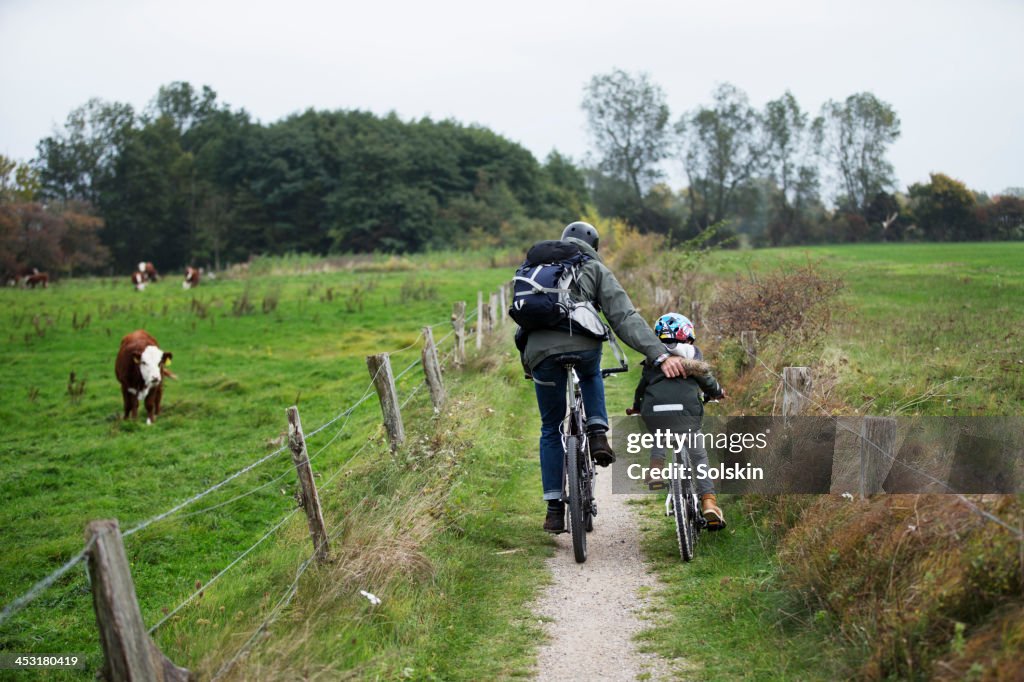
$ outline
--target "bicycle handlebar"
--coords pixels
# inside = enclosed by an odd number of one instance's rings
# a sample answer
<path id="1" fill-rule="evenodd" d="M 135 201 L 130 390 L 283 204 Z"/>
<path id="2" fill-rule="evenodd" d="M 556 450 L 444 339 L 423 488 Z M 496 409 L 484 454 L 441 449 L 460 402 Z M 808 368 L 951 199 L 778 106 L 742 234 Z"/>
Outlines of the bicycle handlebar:
<path id="1" fill-rule="evenodd" d="M 601 372 L 602 377 L 605 378 L 612 374 L 628 372 L 628 367 L 620 367 L 618 368 L 602 369 Z"/>

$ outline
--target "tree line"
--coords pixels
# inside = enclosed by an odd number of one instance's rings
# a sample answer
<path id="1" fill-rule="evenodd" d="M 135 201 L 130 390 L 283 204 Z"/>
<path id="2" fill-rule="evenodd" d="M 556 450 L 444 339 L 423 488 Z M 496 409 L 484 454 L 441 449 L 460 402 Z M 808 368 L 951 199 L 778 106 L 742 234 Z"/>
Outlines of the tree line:
<path id="1" fill-rule="evenodd" d="M 739 235 L 754 246 L 878 240 L 1000 240 L 1024 238 L 1024 190 L 1014 188 L 995 198 L 968 189 L 963 183 L 940 172 L 900 193 L 886 152 L 901 134 L 901 122 L 893 107 L 868 92 L 854 94 L 841 101 L 829 100 L 813 118 L 789 91 L 757 110 L 742 90 L 726 82 L 715 88 L 709 101 L 672 120 L 664 91 L 645 74 L 617 70 L 595 76 L 585 85 L 582 105 L 597 158 L 586 168 L 593 201 L 602 214 L 618 217 L 644 230 L 690 239 L 716 224 L 719 237 Z M 665 182 L 665 164 L 674 163 L 685 170 L 686 187 L 674 192 Z M 834 188 L 830 202 L 822 195 L 825 185 Z"/>
<path id="2" fill-rule="evenodd" d="M 1014 190 L 992 199 L 943 174 L 899 192 L 886 153 L 901 131 L 895 109 L 867 92 L 828 102 L 814 118 L 787 92 L 758 111 L 737 86 L 720 84 L 709 102 L 672 119 L 662 90 L 645 75 L 617 71 L 593 77 L 585 86 L 582 103 L 596 156 L 578 163 L 554 151 L 541 163 L 525 148 L 483 127 L 446 120 L 408 120 L 356 110 L 304 111 L 267 125 L 219 101 L 213 89 L 177 82 L 161 87 L 146 109 L 94 99 L 70 112 L 64 125 L 38 143 L 36 159 L 21 164 L 0 156 L 0 266 L 7 272 L 30 266 L 65 274 L 130 269 L 142 259 L 165 269 L 190 264 L 218 267 L 259 254 L 390 251 L 399 252 L 521 244 L 553 234 L 561 224 L 590 213 L 621 219 L 638 229 L 686 240 L 715 226 L 716 236 L 738 235 L 753 245 L 913 239 L 947 240 L 1024 239 L 1024 191 Z M 667 162 L 685 168 L 686 187 L 675 191 L 665 182 Z M 825 184 L 836 188 L 830 205 L 822 194 Z"/>
<path id="3" fill-rule="evenodd" d="M 525 148 L 487 129 L 450 120 L 402 120 L 396 115 L 379 116 L 363 111 L 304 111 L 265 126 L 246 113 L 218 102 L 215 91 L 178 82 L 162 87 L 147 109 L 138 113 L 126 104 L 92 100 L 71 112 L 63 128 L 38 143 L 38 158 L 7 173 L 0 226 L 18 222 L 25 201 L 43 202 L 58 214 L 68 206 L 87 207 L 102 221 L 95 235 L 117 269 L 129 268 L 142 259 L 166 268 L 191 263 L 219 265 L 259 254 L 390 251 L 406 252 L 520 242 L 545 233 L 583 213 L 588 197 L 583 172 L 567 158 L 553 151 L 542 164 Z M 0 246 L 11 262 L 11 244 L 18 241 L 5 227 Z"/>

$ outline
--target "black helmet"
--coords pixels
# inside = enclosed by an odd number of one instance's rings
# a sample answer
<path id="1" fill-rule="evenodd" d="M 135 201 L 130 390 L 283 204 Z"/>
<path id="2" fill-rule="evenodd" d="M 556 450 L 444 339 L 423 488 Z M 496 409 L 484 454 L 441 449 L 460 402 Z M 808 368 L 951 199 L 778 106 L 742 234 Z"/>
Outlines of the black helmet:
<path id="1" fill-rule="evenodd" d="M 582 240 L 591 246 L 595 251 L 598 250 L 599 240 L 599 235 L 596 229 L 588 223 L 580 221 L 576 221 L 566 226 L 561 237 L 562 240 L 572 237 Z"/>

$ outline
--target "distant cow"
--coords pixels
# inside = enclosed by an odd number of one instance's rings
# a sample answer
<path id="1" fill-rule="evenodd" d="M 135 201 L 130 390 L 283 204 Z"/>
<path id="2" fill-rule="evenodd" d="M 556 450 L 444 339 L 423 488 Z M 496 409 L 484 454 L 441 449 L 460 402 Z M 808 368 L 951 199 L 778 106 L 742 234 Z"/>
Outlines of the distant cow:
<path id="1" fill-rule="evenodd" d="M 164 376 L 175 377 L 166 367 L 172 357 L 172 353 L 162 351 L 153 337 L 144 330 L 136 330 L 122 339 L 115 366 L 115 374 L 121 385 L 124 407 L 124 419 L 137 418 L 139 403 L 144 403 L 147 413 L 147 424 L 152 424 L 160 413 L 160 407 L 163 390 L 162 380 Z"/>
<path id="2" fill-rule="evenodd" d="M 24 281 L 26 287 L 34 288 L 40 285 L 43 289 L 48 287 L 49 278 L 48 273 L 42 272 L 37 272 L 27 276 Z"/>
<path id="3" fill-rule="evenodd" d="M 185 277 L 182 285 L 185 290 L 189 289 L 199 285 L 201 275 L 200 270 L 187 265 L 185 273 Z"/>
<path id="4" fill-rule="evenodd" d="M 144 273 L 140 271 L 134 271 L 131 276 L 131 281 L 134 287 L 138 291 L 144 291 L 146 284 L 146 277 Z"/>
<path id="5" fill-rule="evenodd" d="M 150 262 L 140 262 L 138 265 L 138 271 L 144 275 L 147 281 L 155 282 L 159 281 L 159 275 L 153 264 Z"/>
<path id="6" fill-rule="evenodd" d="M 14 273 L 9 273 L 6 277 L 6 282 L 8 286 L 25 286 L 29 277 L 40 274 L 38 268 L 19 267 Z"/>

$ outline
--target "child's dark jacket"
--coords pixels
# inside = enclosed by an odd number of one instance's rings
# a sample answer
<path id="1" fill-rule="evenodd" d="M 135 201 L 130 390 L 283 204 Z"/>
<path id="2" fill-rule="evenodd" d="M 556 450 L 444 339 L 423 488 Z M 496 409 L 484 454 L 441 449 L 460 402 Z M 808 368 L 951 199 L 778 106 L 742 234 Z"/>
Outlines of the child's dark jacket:
<path id="1" fill-rule="evenodd" d="M 660 417 L 671 418 L 685 417 L 690 429 L 699 429 L 704 410 L 703 405 L 704 394 L 710 399 L 722 397 L 722 389 L 712 373 L 710 365 L 702 361 L 698 350 L 697 359 L 683 359 L 686 377 L 667 378 L 660 368 L 645 360 L 642 366 L 642 375 L 635 392 L 633 408 L 641 413 L 646 422 Z"/>

